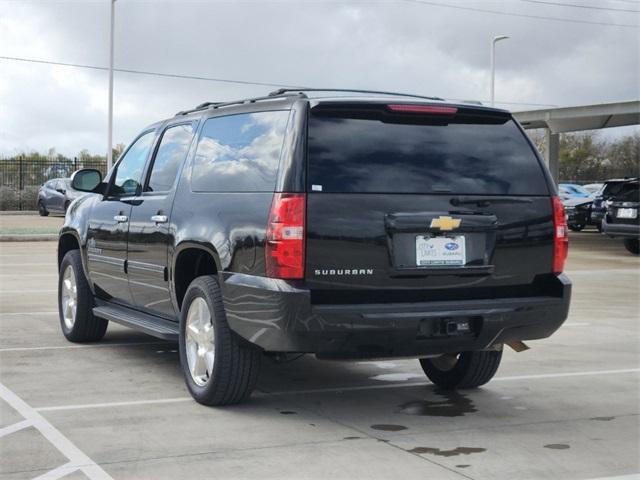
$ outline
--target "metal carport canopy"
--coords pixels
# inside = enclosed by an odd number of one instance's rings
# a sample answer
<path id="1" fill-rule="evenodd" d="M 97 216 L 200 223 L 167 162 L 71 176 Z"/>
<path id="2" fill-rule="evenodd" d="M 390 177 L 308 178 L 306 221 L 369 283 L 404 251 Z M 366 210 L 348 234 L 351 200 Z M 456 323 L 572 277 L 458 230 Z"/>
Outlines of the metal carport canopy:
<path id="1" fill-rule="evenodd" d="M 517 112 L 513 113 L 514 117 L 520 122 L 525 129 L 545 129 L 545 150 L 544 155 L 553 178 L 558 182 L 559 138 L 560 133 L 599 129 L 635 125 L 640 124 L 640 100 L 621 102 L 536 110 Z"/>

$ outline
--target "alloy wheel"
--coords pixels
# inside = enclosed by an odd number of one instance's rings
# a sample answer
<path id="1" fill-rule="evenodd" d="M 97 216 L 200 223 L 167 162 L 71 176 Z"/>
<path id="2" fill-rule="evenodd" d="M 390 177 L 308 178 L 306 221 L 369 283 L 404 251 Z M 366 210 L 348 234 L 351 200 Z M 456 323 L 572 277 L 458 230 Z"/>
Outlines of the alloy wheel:
<path id="1" fill-rule="evenodd" d="M 215 358 L 215 337 L 211 314 L 207 302 L 201 297 L 197 297 L 191 303 L 188 310 L 185 328 L 185 344 L 186 354 L 189 371 L 194 382 L 199 386 L 204 386 L 212 376 Z"/>

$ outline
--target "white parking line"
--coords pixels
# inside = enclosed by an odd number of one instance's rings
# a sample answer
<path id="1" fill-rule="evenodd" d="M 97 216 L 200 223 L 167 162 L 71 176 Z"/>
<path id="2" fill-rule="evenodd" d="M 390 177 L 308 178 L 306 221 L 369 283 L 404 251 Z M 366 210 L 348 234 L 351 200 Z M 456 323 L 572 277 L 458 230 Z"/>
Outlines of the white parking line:
<path id="1" fill-rule="evenodd" d="M 55 272 L 51 273 L 33 273 L 35 274 L 27 273 L 22 273 L 18 274 L 14 273 L 0 273 L 0 277 L 9 277 L 15 279 L 17 274 L 19 278 L 28 277 L 48 277 L 57 278 L 58 274 Z"/>
<path id="2" fill-rule="evenodd" d="M 31 426 L 32 425 L 31 421 L 26 420 L 21 421 L 0 429 L 0 438 L 23 429 Z"/>
<path id="3" fill-rule="evenodd" d="M 330 393 L 367 390 L 390 389 L 408 387 L 415 387 L 431 385 L 431 382 L 409 382 L 405 383 L 396 383 L 377 385 L 368 385 L 348 387 L 300 390 L 295 391 L 257 392 L 254 395 L 258 397 L 273 396 L 296 395 L 316 393 Z M 48 411 L 58 411 L 97 408 L 105 408 L 125 406 L 133 406 L 159 404 L 182 402 L 192 400 L 192 397 L 175 397 L 177 398 L 145 400 L 71 405 L 47 406 L 34 409 L 39 412 Z M 640 368 L 634 369 L 606 370 L 599 371 L 572 372 L 548 374 L 496 377 L 491 381 L 506 381 L 529 380 L 570 377 L 589 376 L 635 373 L 640 373 Z"/>
<path id="4" fill-rule="evenodd" d="M 502 381 L 534 380 L 541 379 L 560 378 L 567 377 L 592 376 L 631 373 L 640 373 L 640 367 L 633 369 L 607 370 L 598 371 L 572 372 L 549 374 L 495 377 L 491 382 Z M 354 391 L 374 389 L 385 389 L 401 387 L 410 387 L 430 385 L 430 382 L 410 382 L 406 383 L 397 383 L 378 385 L 370 385 L 351 387 L 324 389 L 314 389 L 293 391 L 271 392 L 267 393 L 271 395 L 293 395 L 313 393 L 325 393 L 349 391 Z"/>
<path id="5" fill-rule="evenodd" d="M 35 428 L 55 447 L 71 461 L 67 464 L 63 465 L 67 474 L 76 470 L 81 470 L 90 480 L 114 480 L 106 472 L 78 448 L 67 438 L 41 415 L 36 410 L 31 407 L 7 387 L 0 383 L 0 397 L 23 417 Z M 51 478 L 60 478 L 60 476 L 50 477 Z M 56 469 L 53 472 L 60 470 Z"/>
<path id="6" fill-rule="evenodd" d="M 601 477 L 590 479 L 591 480 L 640 480 L 640 473 L 636 473 L 632 474 L 619 476 Z"/>
<path id="7" fill-rule="evenodd" d="M 47 265 L 47 262 L 41 262 L 39 263 L 4 263 L 0 264 L 0 266 L 5 267 L 13 267 L 32 266 L 39 266 L 41 267 Z M 49 264 L 50 268 L 53 264 Z M 24 254 L 27 255 L 29 254 Z"/>
<path id="8" fill-rule="evenodd" d="M 632 265 L 628 268 L 604 269 L 582 270 L 578 270 L 567 272 L 566 273 L 569 278 L 576 275 L 595 275 L 604 273 L 619 274 L 630 273 L 637 275 L 639 271 L 636 265 Z"/>
<path id="9" fill-rule="evenodd" d="M 21 316 L 28 315 L 58 315 L 58 311 L 56 309 L 55 313 L 54 311 L 32 312 L 0 312 L 0 318 L 4 317 L 8 317 L 14 315 L 23 315 Z"/>
<path id="10" fill-rule="evenodd" d="M 23 257 L 27 254 L 31 259 L 31 257 L 40 256 L 50 257 L 53 255 L 49 253 L 42 253 L 38 254 L 32 253 L 23 253 L 21 254 L 0 254 L 0 257 Z"/>
<path id="11" fill-rule="evenodd" d="M 610 375 L 615 374 L 640 373 L 640 368 L 634 368 L 630 369 L 604 370 L 596 371 L 576 372 L 572 372 L 549 374 L 528 375 L 496 377 L 491 381 L 505 381 L 537 379 L 558 378 L 570 377 L 587 376 Z"/>
<path id="12" fill-rule="evenodd" d="M 89 404 L 69 405 L 45 407 L 36 408 L 35 410 L 39 412 L 51 411 L 76 410 L 94 408 L 105 408 L 123 406 L 148 405 L 149 404 L 164 404 L 182 402 L 192 400 L 192 397 L 176 397 L 176 398 L 149 400 L 131 401 L 121 402 L 101 403 Z"/>
<path id="13" fill-rule="evenodd" d="M 56 315 L 60 312 L 56 311 L 34 311 L 32 312 L 0 312 L 0 317 L 14 315 L 47 315 L 56 314 Z"/>
<path id="14" fill-rule="evenodd" d="M 167 341 L 152 341 L 148 342 L 136 342 L 106 343 L 79 345 L 46 346 L 38 347 L 16 347 L 0 348 L 0 353 L 9 352 L 19 352 L 30 351 L 51 350 L 74 349 L 91 348 L 122 347 L 148 345 L 154 345 L 172 343 Z"/>
<path id="15" fill-rule="evenodd" d="M 19 290 L 3 290 L 0 293 L 5 294 L 28 294 L 49 293 L 53 293 L 59 291 L 56 289 L 41 289 L 31 290 L 21 289 Z"/>

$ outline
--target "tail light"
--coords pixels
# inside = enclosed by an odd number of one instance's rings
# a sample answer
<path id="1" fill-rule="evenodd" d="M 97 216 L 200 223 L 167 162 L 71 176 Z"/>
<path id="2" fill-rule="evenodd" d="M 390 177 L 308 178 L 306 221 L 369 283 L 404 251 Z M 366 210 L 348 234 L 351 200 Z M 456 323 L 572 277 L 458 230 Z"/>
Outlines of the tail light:
<path id="1" fill-rule="evenodd" d="M 553 270 L 555 274 L 562 273 L 568 253 L 568 228 L 563 205 L 559 197 L 555 196 L 552 199 L 553 214 L 554 234 Z"/>
<path id="2" fill-rule="evenodd" d="M 306 194 L 288 193 L 275 193 L 273 198 L 267 226 L 265 251 L 266 273 L 268 277 L 286 279 L 304 279 L 305 227 Z"/>

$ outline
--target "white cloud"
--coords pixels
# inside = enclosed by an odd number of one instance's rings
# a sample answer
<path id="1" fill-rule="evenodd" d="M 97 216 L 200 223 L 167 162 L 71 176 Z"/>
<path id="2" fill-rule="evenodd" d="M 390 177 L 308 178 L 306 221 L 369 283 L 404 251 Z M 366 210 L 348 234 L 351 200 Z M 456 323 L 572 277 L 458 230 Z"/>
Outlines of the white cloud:
<path id="1" fill-rule="evenodd" d="M 633 99 L 640 97 L 640 31 L 627 28 L 575 24 L 493 15 L 397 1 L 337 2 L 333 1 L 199 2 L 117 0 L 116 7 L 116 67 L 311 86 L 370 88 L 401 91 L 463 99 L 487 99 L 488 91 L 489 41 L 494 34 L 505 33 L 513 38 L 498 45 L 496 94 L 499 101 L 569 105 Z M 0 155 L 24 149 L 44 150 L 53 146 L 65 154 L 73 155 L 83 148 L 102 153 L 106 143 L 107 72 L 22 63 L 0 60 Z M 47 1 L 0 1 L 0 55 L 107 66 L 109 1 Z M 230 99 L 263 94 L 270 88 L 115 73 L 114 142 L 127 142 L 148 124 L 205 101 Z M 496 0 L 488 2 L 450 3 L 504 11 L 616 23 L 637 23 L 638 15 L 610 12 L 547 7 L 539 4 Z M 619 5 L 604 0 L 597 5 Z"/>

